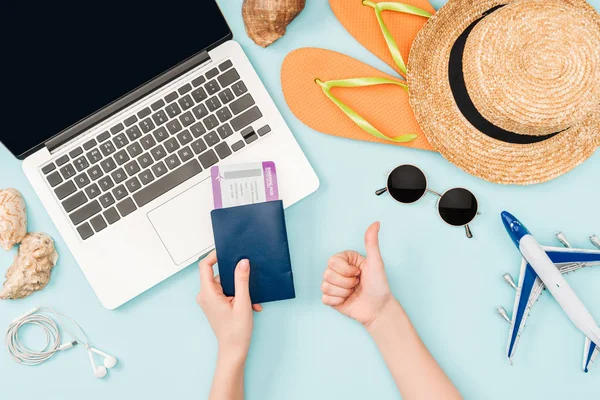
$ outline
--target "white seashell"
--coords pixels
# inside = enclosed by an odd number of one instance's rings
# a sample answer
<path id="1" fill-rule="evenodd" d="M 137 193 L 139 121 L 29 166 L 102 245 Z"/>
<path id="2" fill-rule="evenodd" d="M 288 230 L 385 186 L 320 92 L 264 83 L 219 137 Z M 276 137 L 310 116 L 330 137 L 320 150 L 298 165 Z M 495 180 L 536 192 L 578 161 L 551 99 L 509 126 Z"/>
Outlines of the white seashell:
<path id="1" fill-rule="evenodd" d="M 0 246 L 6 250 L 10 250 L 14 245 L 21 242 L 27 233 L 27 219 L 25 202 L 20 192 L 12 188 L 0 190 Z"/>
<path id="2" fill-rule="evenodd" d="M 3 289 L 0 292 L 0 299 L 17 299 L 24 298 L 36 291 L 43 289 L 49 282 L 52 269 L 56 264 L 58 257 L 52 238 L 44 233 L 28 233 L 22 241 L 18 253 L 15 257 L 13 264 L 8 269 Z"/>

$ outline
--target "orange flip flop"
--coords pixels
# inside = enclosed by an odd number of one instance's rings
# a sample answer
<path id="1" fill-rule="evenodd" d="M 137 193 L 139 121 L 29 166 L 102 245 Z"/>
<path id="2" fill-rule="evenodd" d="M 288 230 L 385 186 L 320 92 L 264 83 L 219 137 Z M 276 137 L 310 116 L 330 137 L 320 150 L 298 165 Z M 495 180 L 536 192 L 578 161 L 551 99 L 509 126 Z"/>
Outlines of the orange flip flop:
<path id="1" fill-rule="evenodd" d="M 343 54 L 323 49 L 303 48 L 291 52 L 285 59 L 282 66 L 281 79 L 284 96 L 292 112 L 304 123 L 315 130 L 332 135 L 366 141 L 395 144 L 413 148 L 433 150 L 419 126 L 409 104 L 405 81 L 386 74 L 372 67 Z"/>
<path id="2" fill-rule="evenodd" d="M 403 76 L 407 75 L 405 64 L 412 44 L 417 34 L 435 10 L 427 0 L 382 1 L 378 0 L 329 0 L 331 8 L 339 21 L 352 36 L 366 48 L 397 71 Z"/>

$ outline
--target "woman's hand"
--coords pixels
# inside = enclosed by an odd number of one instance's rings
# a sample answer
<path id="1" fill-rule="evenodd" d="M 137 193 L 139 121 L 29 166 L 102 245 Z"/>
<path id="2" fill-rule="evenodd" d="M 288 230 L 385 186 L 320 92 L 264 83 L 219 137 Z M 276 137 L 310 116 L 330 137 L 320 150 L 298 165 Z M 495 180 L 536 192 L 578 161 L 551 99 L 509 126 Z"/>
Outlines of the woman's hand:
<path id="1" fill-rule="evenodd" d="M 404 399 L 462 399 L 461 395 L 441 369 L 422 342 L 404 310 L 391 293 L 378 244 L 379 223 L 374 223 L 368 228 L 365 237 L 366 258 L 354 251 L 342 252 L 332 257 L 325 272 L 322 286 L 323 302 L 345 315 L 357 320 L 365 326 L 377 345 Z"/>
<path id="2" fill-rule="evenodd" d="M 228 297 L 224 295 L 218 275 L 214 277 L 213 266 L 217 261 L 216 252 L 212 251 L 209 255 L 204 258 L 199 264 L 201 284 L 201 290 L 197 297 L 197 301 L 203 310 L 215 334 L 219 344 L 219 358 L 224 357 L 233 361 L 245 361 L 249 349 L 253 326 L 253 315 L 252 310 L 261 311 L 262 307 L 258 305 L 252 305 L 250 300 L 249 287 L 250 265 L 248 260 L 241 260 L 235 270 L 235 297 Z"/>
<path id="3" fill-rule="evenodd" d="M 368 228 L 365 237 L 366 258 L 354 251 L 346 251 L 335 255 L 329 259 L 328 266 L 324 274 L 324 280 L 321 287 L 323 293 L 322 300 L 324 304 L 331 306 L 341 313 L 356 320 L 368 328 L 389 305 L 396 302 L 391 293 L 379 248 L 378 235 L 380 225 L 378 221 Z"/>

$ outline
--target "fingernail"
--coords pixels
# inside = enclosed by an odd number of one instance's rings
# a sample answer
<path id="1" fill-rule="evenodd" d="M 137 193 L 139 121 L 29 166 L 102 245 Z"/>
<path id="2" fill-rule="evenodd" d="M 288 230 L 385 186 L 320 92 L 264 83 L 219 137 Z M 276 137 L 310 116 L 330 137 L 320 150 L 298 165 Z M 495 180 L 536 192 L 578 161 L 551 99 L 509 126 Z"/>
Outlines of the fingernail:
<path id="1" fill-rule="evenodd" d="M 241 260 L 239 266 L 240 270 L 246 272 L 244 271 L 248 271 L 250 266 L 249 264 L 249 260 L 245 259 L 243 260 Z"/>
<path id="2" fill-rule="evenodd" d="M 377 231 L 379 231 L 381 226 L 381 224 L 378 220 L 377 225 Z"/>

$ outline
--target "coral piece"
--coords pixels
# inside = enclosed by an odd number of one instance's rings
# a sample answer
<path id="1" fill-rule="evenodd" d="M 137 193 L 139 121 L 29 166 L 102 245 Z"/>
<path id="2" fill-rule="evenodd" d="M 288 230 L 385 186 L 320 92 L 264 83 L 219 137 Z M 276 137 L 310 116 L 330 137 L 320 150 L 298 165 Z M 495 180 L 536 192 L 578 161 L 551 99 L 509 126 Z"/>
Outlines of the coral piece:
<path id="1" fill-rule="evenodd" d="M 28 233 L 22 241 L 18 253 L 15 257 L 13 264 L 9 267 L 3 289 L 0 292 L 0 299 L 17 299 L 24 298 L 36 291 L 43 289 L 49 282 L 51 272 L 57 261 L 58 257 L 52 238 L 43 233 Z"/>
<path id="2" fill-rule="evenodd" d="M 306 0 L 244 0 L 242 8 L 242 12 L 247 34 L 255 43 L 265 48 L 283 36 L 286 32 L 286 27 L 298 16 L 305 6 Z"/>
<path id="3" fill-rule="evenodd" d="M 12 188 L 0 190 L 0 246 L 6 250 L 10 250 L 14 245 L 21 242 L 27 233 L 27 219 L 25 202 L 23 197 L 20 192 Z"/>

